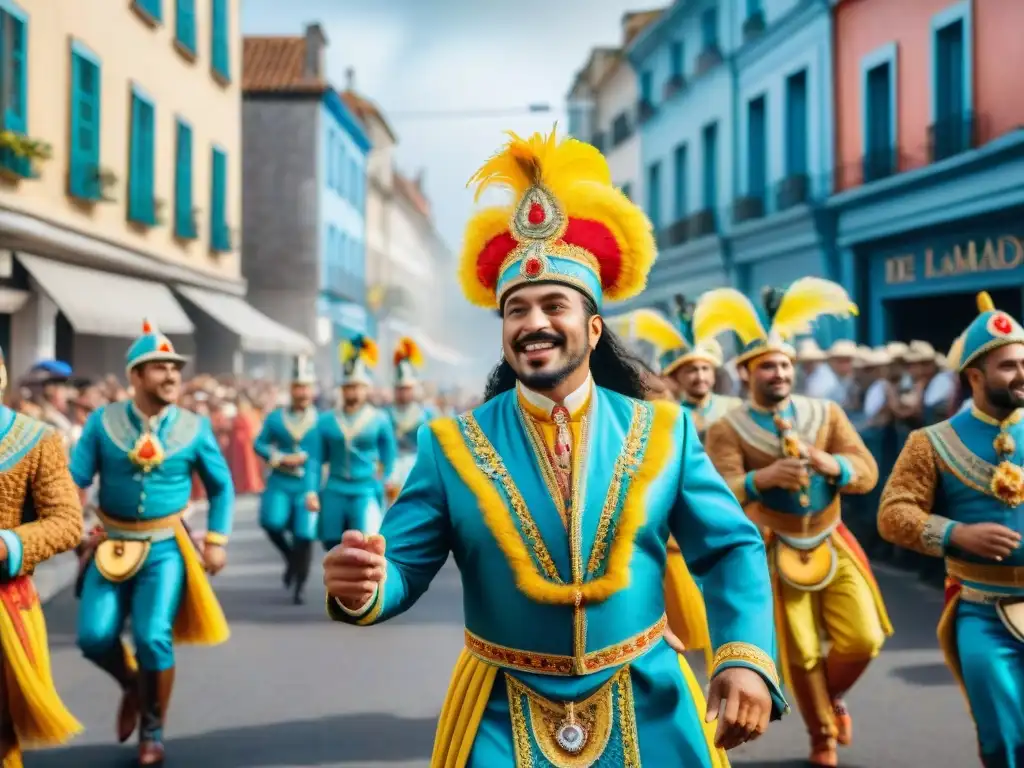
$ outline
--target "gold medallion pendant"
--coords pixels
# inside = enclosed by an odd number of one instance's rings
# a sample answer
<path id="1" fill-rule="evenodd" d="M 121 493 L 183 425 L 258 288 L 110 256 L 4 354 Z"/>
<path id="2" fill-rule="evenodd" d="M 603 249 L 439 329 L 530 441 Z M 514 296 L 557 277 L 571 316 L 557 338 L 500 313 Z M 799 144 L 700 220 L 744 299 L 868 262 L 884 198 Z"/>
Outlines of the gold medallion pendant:
<path id="1" fill-rule="evenodd" d="M 556 732 L 555 737 L 559 746 L 567 752 L 574 755 L 582 751 L 587 742 L 589 735 L 587 731 L 577 720 L 575 716 L 575 706 L 571 701 L 567 706 L 567 711 Z"/>
<path id="2" fill-rule="evenodd" d="M 107 581 L 118 583 L 128 580 L 139 571 L 147 559 L 151 545 L 150 541 L 140 540 L 119 540 L 105 539 L 96 549 L 94 560 L 98 571 Z"/>
<path id="3" fill-rule="evenodd" d="M 163 447 L 155 435 L 149 432 L 143 432 L 128 455 L 130 460 L 141 469 L 146 472 L 161 464 L 165 456 Z"/>
<path id="4" fill-rule="evenodd" d="M 828 539 L 809 549 L 801 549 L 793 546 L 778 538 L 774 544 L 775 564 L 780 577 L 788 585 L 802 591 L 818 591 L 828 586 L 835 576 L 838 565 L 838 557 L 833 543 Z"/>

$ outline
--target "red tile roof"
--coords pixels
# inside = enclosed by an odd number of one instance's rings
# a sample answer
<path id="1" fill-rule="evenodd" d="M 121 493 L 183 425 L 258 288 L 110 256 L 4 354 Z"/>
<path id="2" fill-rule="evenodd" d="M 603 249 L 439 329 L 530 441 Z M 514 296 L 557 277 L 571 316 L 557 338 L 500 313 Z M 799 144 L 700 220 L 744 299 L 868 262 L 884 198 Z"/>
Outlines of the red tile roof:
<path id="1" fill-rule="evenodd" d="M 305 73 L 306 59 L 306 38 L 302 36 L 256 36 L 243 38 L 243 61 L 242 90 L 252 92 L 321 92 L 329 86 L 322 78 L 307 77 Z"/>

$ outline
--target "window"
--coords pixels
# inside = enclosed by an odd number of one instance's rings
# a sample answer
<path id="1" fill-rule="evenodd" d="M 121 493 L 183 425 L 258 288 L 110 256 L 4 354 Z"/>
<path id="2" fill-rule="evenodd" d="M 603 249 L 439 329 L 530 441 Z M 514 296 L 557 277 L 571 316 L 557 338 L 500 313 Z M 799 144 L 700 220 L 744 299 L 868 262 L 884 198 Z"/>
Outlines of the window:
<path id="1" fill-rule="evenodd" d="M 0 94 L 0 103 L 3 109 L 3 129 L 23 136 L 27 130 L 27 18 L 12 3 L 4 3 L 0 11 L 0 75 L 4 84 L 9 85 Z M 18 156 L 11 149 L 5 149 L 0 152 L 0 165 L 18 175 L 26 177 L 32 175 L 32 162 L 30 158 Z"/>
<path id="2" fill-rule="evenodd" d="M 670 49 L 670 77 L 681 77 L 683 74 L 684 60 L 684 52 L 683 45 L 680 41 L 671 42 Z"/>
<path id="3" fill-rule="evenodd" d="M 184 49 L 194 54 L 196 49 L 195 0 L 176 0 L 176 42 Z"/>
<path id="4" fill-rule="evenodd" d="M 747 188 L 749 196 L 763 199 L 767 180 L 767 150 L 766 102 L 764 95 L 748 102 L 747 153 L 748 159 Z"/>
<path id="5" fill-rule="evenodd" d="M 711 123 L 703 128 L 702 137 L 704 166 L 703 167 L 702 188 L 703 198 L 702 203 L 705 210 L 715 210 L 717 205 L 717 123 Z"/>
<path id="6" fill-rule="evenodd" d="M 808 121 L 807 76 L 806 69 L 788 77 L 786 83 L 786 121 L 785 170 L 787 176 L 806 174 L 808 170 Z"/>
<path id="7" fill-rule="evenodd" d="M 229 0 L 212 0 L 211 66 L 215 75 L 224 80 L 230 80 L 230 36 L 228 6 Z"/>
<path id="8" fill-rule="evenodd" d="M 153 20 L 159 22 L 162 18 L 162 0 L 134 0 L 134 7 Z"/>
<path id="9" fill-rule="evenodd" d="M 655 162 L 648 167 L 647 178 L 647 208 L 648 216 L 656 235 L 661 227 L 661 193 L 660 170 L 660 162 Z"/>
<path id="10" fill-rule="evenodd" d="M 346 147 L 344 142 L 339 139 L 336 155 L 334 161 L 334 167 L 335 189 L 343 198 L 348 188 L 345 172 L 346 156 Z"/>
<path id="11" fill-rule="evenodd" d="M 703 11 L 701 15 L 701 30 L 703 49 L 704 51 L 713 50 L 718 48 L 718 17 L 717 8 L 712 7 Z"/>
<path id="12" fill-rule="evenodd" d="M 192 171 L 193 161 L 192 157 L 193 135 L 191 127 L 179 119 L 176 123 L 175 201 L 175 236 L 184 239 L 191 239 L 197 236 L 193 213 L 193 186 Z"/>
<path id="13" fill-rule="evenodd" d="M 70 120 L 70 163 L 68 179 L 68 191 L 71 196 L 84 200 L 96 200 L 102 196 L 99 172 L 100 98 L 100 62 L 88 51 L 77 43 L 72 43 L 71 65 Z"/>
<path id="14" fill-rule="evenodd" d="M 762 4 L 761 0 L 746 0 L 746 17 L 750 18 L 761 13 L 762 11 Z"/>
<path id="15" fill-rule="evenodd" d="M 131 102 L 131 113 L 128 190 L 128 220 L 150 226 L 156 224 L 156 216 L 154 195 L 155 149 L 154 107 L 151 101 L 133 88 Z"/>
<path id="16" fill-rule="evenodd" d="M 864 181 L 870 181 L 890 175 L 894 170 L 895 137 L 893 127 L 894 116 L 892 101 L 892 70 L 890 62 L 886 61 L 869 70 L 866 78 L 865 113 L 865 138 Z"/>
<path id="17" fill-rule="evenodd" d="M 688 173 L 688 148 L 686 144 L 681 144 L 674 149 L 674 221 L 678 222 L 686 217 L 688 213 L 688 197 L 687 193 Z"/>
<path id="18" fill-rule="evenodd" d="M 227 157 L 225 151 L 215 147 L 212 151 L 211 162 L 212 168 L 210 216 L 210 236 L 211 250 L 218 252 L 227 252 L 231 250 L 231 234 L 228 226 L 226 206 L 227 188 Z"/>
<path id="19" fill-rule="evenodd" d="M 935 68 L 934 121 L 934 159 L 944 159 L 969 148 L 971 136 L 969 117 L 971 106 L 969 102 L 967 60 L 965 53 L 965 26 L 963 18 L 959 18 L 935 31 L 933 44 L 935 49 L 934 64 Z"/>
<path id="20" fill-rule="evenodd" d="M 652 96 L 653 88 L 652 73 L 649 71 L 645 71 L 641 74 L 640 87 L 640 99 L 645 102 L 652 103 Z"/>
<path id="21" fill-rule="evenodd" d="M 349 173 L 349 195 L 348 200 L 354 205 L 356 201 L 359 182 L 358 176 L 359 170 L 355 158 L 350 156 L 348 169 Z"/>

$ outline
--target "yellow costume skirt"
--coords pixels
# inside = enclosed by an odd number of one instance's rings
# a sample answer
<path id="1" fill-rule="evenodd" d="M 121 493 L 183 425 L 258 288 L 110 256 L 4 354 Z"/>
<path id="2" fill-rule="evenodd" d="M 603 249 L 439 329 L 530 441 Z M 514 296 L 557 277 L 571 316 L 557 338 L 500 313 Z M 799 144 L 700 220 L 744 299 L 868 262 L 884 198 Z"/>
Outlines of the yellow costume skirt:
<path id="1" fill-rule="evenodd" d="M 665 604 L 669 627 L 680 640 L 688 651 L 702 651 L 705 657 L 706 670 L 711 669 L 713 657 L 705 606 L 702 593 L 693 578 L 679 550 L 670 543 L 666 560 L 666 570 L 664 582 Z"/>
<path id="2" fill-rule="evenodd" d="M 22 576 L 0 586 L 0 645 L 2 649 L 3 692 L 7 713 L 13 725 L 18 744 L 3 761 L 3 768 L 21 768 L 20 748 L 48 747 L 64 743 L 84 729 L 63 704 L 53 682 L 45 621 L 38 595 L 29 576 Z"/>
<path id="3" fill-rule="evenodd" d="M 454 669 L 447 695 L 439 718 L 430 766 L 434 768 L 466 768 L 474 744 L 475 738 L 489 700 L 499 668 L 485 662 L 463 649 Z M 706 710 L 706 701 L 703 691 L 684 657 L 680 656 L 679 663 L 698 714 Z M 725 751 L 714 747 L 714 737 L 718 722 L 702 723 L 710 752 L 713 768 L 731 768 Z"/>

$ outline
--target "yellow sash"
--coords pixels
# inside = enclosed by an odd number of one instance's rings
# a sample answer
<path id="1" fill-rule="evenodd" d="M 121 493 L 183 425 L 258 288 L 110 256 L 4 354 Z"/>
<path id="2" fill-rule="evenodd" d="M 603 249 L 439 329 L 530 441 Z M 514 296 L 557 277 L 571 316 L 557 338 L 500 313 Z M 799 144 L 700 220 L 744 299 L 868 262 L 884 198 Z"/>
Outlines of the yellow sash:
<path id="1" fill-rule="evenodd" d="M 18 764 L 20 748 L 49 747 L 64 743 L 84 729 L 63 704 L 53 683 L 45 621 L 37 593 L 29 577 L 22 576 L 0 587 L 0 644 L 2 648 L 4 681 L 2 687 L 6 698 L 6 707 L 13 721 L 18 744 L 3 765 Z"/>

